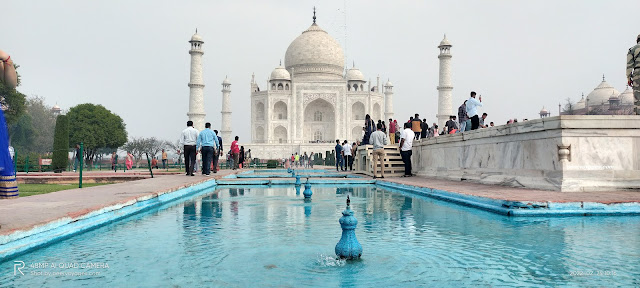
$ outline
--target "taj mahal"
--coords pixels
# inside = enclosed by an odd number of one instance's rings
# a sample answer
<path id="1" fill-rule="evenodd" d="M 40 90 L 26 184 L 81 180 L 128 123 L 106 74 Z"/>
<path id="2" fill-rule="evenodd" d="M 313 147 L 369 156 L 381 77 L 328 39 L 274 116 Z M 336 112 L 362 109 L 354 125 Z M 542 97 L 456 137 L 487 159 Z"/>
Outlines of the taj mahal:
<path id="1" fill-rule="evenodd" d="M 337 139 L 353 142 L 362 140 L 365 116 L 369 114 L 374 121 L 395 119 L 393 109 L 393 84 L 388 79 L 383 85 L 378 75 L 375 82 L 367 81 L 363 73 L 353 64 L 351 68 L 345 70 L 345 58 L 343 50 L 339 43 L 316 23 L 316 15 L 314 10 L 313 23 L 290 43 L 285 53 L 284 62 L 274 69 L 264 87 L 257 83 L 253 74 L 250 81 L 251 125 L 251 144 L 244 144 L 246 149 L 252 149 L 253 157 L 268 159 L 282 158 L 297 152 L 320 152 L 331 151 Z M 201 130 L 204 126 L 204 120 L 202 70 L 202 38 L 197 32 L 191 39 L 191 69 L 189 119 L 194 121 L 196 129 Z M 445 37 L 439 45 L 440 53 L 440 82 L 438 88 L 438 121 L 441 126 L 453 113 L 451 100 L 452 93 L 450 61 L 451 57 L 450 51 L 451 45 Z M 232 142 L 231 124 L 230 81 L 226 78 L 222 84 L 222 120 L 220 133 L 225 144 Z"/>

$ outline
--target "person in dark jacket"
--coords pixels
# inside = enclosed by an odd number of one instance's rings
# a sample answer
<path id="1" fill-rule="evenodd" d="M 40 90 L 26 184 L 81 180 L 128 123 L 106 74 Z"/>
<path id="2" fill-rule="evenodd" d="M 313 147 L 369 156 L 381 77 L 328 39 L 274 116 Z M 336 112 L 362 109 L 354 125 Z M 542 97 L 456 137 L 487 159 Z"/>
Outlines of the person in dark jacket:
<path id="1" fill-rule="evenodd" d="M 421 125 L 421 139 L 427 138 L 428 130 L 429 128 L 425 118 L 422 122 Z"/>

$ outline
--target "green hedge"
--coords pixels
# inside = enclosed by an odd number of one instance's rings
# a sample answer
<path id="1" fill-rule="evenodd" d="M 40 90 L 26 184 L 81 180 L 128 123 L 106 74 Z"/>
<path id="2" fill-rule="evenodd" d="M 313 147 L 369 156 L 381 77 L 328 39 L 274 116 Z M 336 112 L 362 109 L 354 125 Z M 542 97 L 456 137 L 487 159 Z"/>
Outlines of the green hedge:
<path id="1" fill-rule="evenodd" d="M 66 115 L 59 115 L 57 118 L 56 123 L 54 139 L 54 147 L 52 165 L 52 169 L 55 171 L 62 171 L 66 170 L 68 163 L 69 139 L 69 131 L 68 120 Z"/>

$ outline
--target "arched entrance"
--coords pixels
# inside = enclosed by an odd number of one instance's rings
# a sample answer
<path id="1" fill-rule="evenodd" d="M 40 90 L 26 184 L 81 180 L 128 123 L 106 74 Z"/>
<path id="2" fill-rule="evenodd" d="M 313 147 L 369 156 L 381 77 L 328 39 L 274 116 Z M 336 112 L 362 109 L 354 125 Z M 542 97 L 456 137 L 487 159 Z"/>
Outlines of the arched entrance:
<path id="1" fill-rule="evenodd" d="M 307 142 L 330 142 L 335 141 L 335 129 L 336 125 L 335 120 L 335 110 L 332 104 L 323 99 L 317 99 L 307 104 L 304 110 L 304 133 L 303 139 Z M 317 135 L 316 131 L 321 131 L 321 133 Z M 317 136 L 321 136 L 319 140 Z"/>
<path id="2" fill-rule="evenodd" d="M 274 130 L 274 139 L 276 143 L 287 143 L 287 130 L 285 127 L 281 126 L 277 126 Z"/>
<path id="3" fill-rule="evenodd" d="M 363 103 L 361 102 L 355 102 L 352 106 L 352 119 L 355 120 L 364 120 L 365 118 L 365 107 Z"/>

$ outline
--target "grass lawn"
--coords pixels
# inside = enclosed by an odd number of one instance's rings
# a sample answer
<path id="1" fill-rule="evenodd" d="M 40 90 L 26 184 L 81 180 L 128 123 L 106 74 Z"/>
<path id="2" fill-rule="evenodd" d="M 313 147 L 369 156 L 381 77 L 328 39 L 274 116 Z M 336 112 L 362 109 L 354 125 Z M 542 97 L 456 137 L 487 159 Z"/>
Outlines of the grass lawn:
<path id="1" fill-rule="evenodd" d="M 76 183 L 74 184 L 18 184 L 19 197 L 23 197 L 59 191 L 78 188 L 78 184 Z M 83 188 L 88 187 L 100 186 L 102 185 L 113 184 L 111 183 L 83 183 Z"/>

